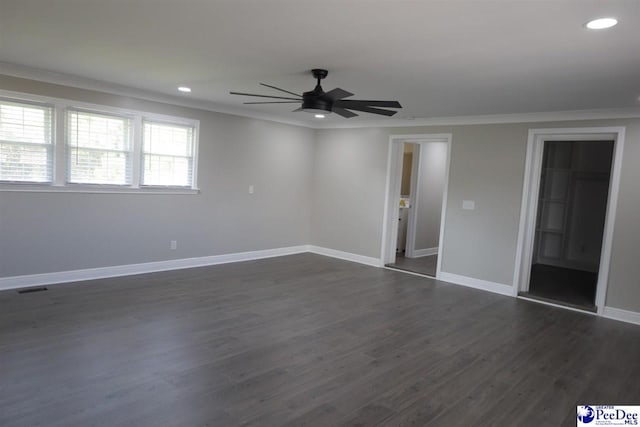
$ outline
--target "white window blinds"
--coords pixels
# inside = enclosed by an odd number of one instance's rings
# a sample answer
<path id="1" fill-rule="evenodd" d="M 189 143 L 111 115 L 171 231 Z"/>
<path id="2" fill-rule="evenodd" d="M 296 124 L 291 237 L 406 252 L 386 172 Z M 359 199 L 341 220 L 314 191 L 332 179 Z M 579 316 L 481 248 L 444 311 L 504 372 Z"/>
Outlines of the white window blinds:
<path id="1" fill-rule="evenodd" d="M 69 110 L 67 114 L 68 123 L 67 128 L 67 181 L 71 183 L 121 185 L 131 185 L 132 175 L 132 122 L 130 118 L 91 112 Z"/>
<path id="2" fill-rule="evenodd" d="M 194 136 L 195 130 L 193 126 L 171 124 L 159 122 L 144 121 L 143 132 L 143 141 L 142 160 L 143 164 L 142 179 L 142 185 L 151 186 L 165 186 L 190 187 L 193 183 L 194 149 Z"/>
<path id="3" fill-rule="evenodd" d="M 52 124 L 53 110 L 50 106 L 0 100 L 0 181 L 27 182 L 52 182 L 53 163 Z"/>

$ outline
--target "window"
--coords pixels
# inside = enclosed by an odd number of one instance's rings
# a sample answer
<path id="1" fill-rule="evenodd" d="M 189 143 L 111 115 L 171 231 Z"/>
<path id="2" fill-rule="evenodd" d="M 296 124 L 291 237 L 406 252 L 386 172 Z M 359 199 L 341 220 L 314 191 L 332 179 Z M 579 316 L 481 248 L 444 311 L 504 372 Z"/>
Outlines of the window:
<path id="1" fill-rule="evenodd" d="M 166 194 L 170 193 L 197 194 L 196 182 L 199 124 L 198 120 L 165 115 L 7 91 L 0 89 L 0 191 L 128 193 Z"/>
<path id="2" fill-rule="evenodd" d="M 69 110 L 67 116 L 67 181 L 71 183 L 125 185 L 130 185 L 132 180 L 132 165 L 131 122 L 130 118 L 80 111 Z"/>
<path id="3" fill-rule="evenodd" d="M 194 138 L 194 127 L 157 122 L 145 121 L 143 128 L 143 138 L 142 161 L 143 165 L 142 176 L 142 185 L 149 186 L 179 186 L 186 187 L 190 186 L 193 180 Z"/>
<path id="4" fill-rule="evenodd" d="M 53 110 L 51 106 L 0 100 L 0 181 L 19 182 L 47 183 L 52 181 L 53 160 L 52 125 Z"/>

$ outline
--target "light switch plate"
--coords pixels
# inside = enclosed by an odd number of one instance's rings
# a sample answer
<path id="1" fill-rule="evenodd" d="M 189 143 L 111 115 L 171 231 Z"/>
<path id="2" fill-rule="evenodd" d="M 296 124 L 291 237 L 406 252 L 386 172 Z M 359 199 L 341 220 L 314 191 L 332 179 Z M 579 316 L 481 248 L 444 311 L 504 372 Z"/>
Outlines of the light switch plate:
<path id="1" fill-rule="evenodd" d="M 254 194 L 254 185 L 249 185 L 249 189 L 248 190 L 249 194 Z"/>
<path id="2" fill-rule="evenodd" d="M 462 208 L 466 210 L 474 210 L 475 208 L 475 201 L 471 200 L 463 200 L 462 204 Z"/>

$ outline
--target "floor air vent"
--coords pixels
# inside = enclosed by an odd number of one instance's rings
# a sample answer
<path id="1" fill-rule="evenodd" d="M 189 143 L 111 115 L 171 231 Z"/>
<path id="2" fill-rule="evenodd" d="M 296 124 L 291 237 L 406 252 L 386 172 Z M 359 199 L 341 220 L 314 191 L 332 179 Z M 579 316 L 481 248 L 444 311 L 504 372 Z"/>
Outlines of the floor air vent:
<path id="1" fill-rule="evenodd" d="M 18 290 L 17 292 L 20 294 L 32 293 L 37 292 L 47 291 L 48 289 L 45 287 L 38 287 L 34 288 L 31 288 Z"/>

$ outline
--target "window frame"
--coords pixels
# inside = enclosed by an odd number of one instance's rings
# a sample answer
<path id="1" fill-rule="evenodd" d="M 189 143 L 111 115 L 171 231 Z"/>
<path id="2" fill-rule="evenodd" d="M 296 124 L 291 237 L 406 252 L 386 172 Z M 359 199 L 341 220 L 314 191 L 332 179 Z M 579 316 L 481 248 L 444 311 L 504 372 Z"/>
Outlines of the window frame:
<path id="1" fill-rule="evenodd" d="M 51 139 L 52 163 L 51 182 L 0 181 L 0 191 L 39 192 L 117 193 L 162 194 L 200 194 L 197 178 L 199 147 L 200 122 L 196 119 L 89 103 L 67 99 L 43 96 L 10 91 L 0 89 L 0 98 L 9 102 L 40 105 L 52 108 Z M 72 183 L 67 181 L 68 161 L 67 145 L 68 131 L 68 112 L 77 111 L 123 117 L 131 119 L 132 154 L 131 165 L 131 184 L 98 184 Z M 156 186 L 142 185 L 142 173 L 143 125 L 144 121 L 160 122 L 193 128 L 193 167 L 192 182 L 190 186 Z"/>
<path id="2" fill-rule="evenodd" d="M 64 112 L 65 116 L 65 137 L 64 141 L 65 149 L 65 185 L 82 186 L 105 186 L 121 188 L 126 188 L 131 187 L 134 183 L 133 173 L 134 165 L 134 140 L 135 136 L 134 128 L 135 116 L 133 116 L 102 111 L 91 110 L 83 108 L 67 107 Z M 71 181 L 71 155 L 72 146 L 71 141 L 72 135 L 71 128 L 71 115 L 75 113 L 100 116 L 126 120 L 129 122 L 127 131 L 129 140 L 129 157 L 128 161 L 131 174 L 130 179 L 130 183 L 119 184 L 111 183 L 95 183 L 77 182 Z M 81 147 L 91 151 L 97 151 L 120 152 L 125 153 L 128 151 Z"/>
<path id="3" fill-rule="evenodd" d="M 28 144 L 48 146 L 47 149 L 48 153 L 51 157 L 51 162 L 50 181 L 0 180 L 0 184 L 15 185 L 28 185 L 47 186 L 52 184 L 55 179 L 55 157 L 56 117 L 57 112 L 55 107 L 52 103 L 38 100 L 30 100 L 16 99 L 15 97 L 5 96 L 6 91 L 0 91 L 0 103 L 4 102 L 16 104 L 22 104 L 26 106 L 31 106 L 51 109 L 50 110 L 50 133 L 49 135 L 50 143 L 46 144 L 28 143 Z"/>
<path id="4" fill-rule="evenodd" d="M 146 122 L 153 124 L 187 127 L 192 127 L 192 139 L 191 137 L 192 149 L 191 164 L 192 182 L 195 182 L 197 171 L 197 157 L 198 153 L 197 146 L 198 127 L 192 125 L 173 121 L 166 120 L 166 117 L 153 117 L 149 115 L 144 115 L 141 119 L 141 125 L 140 129 L 141 133 L 139 155 L 140 172 L 138 181 L 141 188 L 188 188 L 187 186 L 169 185 L 144 184 L 144 140 L 145 136 L 144 131 L 144 127 Z"/>

